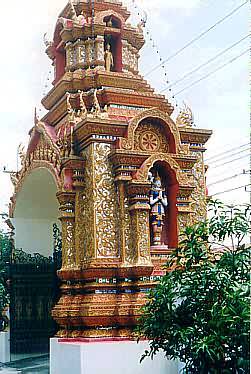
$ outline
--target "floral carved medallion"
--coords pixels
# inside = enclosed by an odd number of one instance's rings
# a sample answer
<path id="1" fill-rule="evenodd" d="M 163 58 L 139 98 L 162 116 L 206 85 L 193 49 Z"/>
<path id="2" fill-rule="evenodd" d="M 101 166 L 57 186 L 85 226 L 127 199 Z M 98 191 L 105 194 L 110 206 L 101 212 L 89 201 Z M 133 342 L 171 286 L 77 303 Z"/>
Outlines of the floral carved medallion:
<path id="1" fill-rule="evenodd" d="M 156 151 L 159 149 L 160 145 L 159 139 L 157 135 L 153 132 L 151 131 L 147 131 L 142 134 L 140 138 L 140 146 L 143 151 Z"/>

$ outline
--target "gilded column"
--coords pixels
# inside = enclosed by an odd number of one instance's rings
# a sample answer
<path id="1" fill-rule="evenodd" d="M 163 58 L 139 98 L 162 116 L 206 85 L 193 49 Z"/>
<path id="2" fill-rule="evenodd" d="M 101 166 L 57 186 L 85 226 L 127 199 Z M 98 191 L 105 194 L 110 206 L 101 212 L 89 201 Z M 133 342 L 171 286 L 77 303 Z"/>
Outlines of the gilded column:
<path id="1" fill-rule="evenodd" d="M 91 43 L 92 43 L 90 39 L 89 39 L 85 41 L 86 58 L 86 64 L 89 68 L 91 64 Z"/>
<path id="2" fill-rule="evenodd" d="M 119 244 L 121 256 L 121 261 L 124 265 L 126 261 L 126 232 L 125 232 L 127 223 L 125 211 L 125 182 L 122 180 L 118 180 L 117 183 L 118 193 L 119 213 L 119 219 L 120 225 L 119 232 L 120 230 L 119 240 Z"/>
<path id="3" fill-rule="evenodd" d="M 84 150 L 83 155 L 86 160 L 86 164 L 84 174 L 84 180 L 85 186 L 83 190 L 78 195 L 79 206 L 78 219 L 78 235 L 79 247 L 81 262 L 84 266 L 87 265 L 96 258 L 95 225 L 94 202 L 94 163 L 93 144 L 91 144 Z"/>
<path id="4" fill-rule="evenodd" d="M 104 67 L 105 63 L 104 58 L 104 37 L 100 35 L 99 34 L 95 40 L 95 60 L 96 65 Z"/>
<path id="5" fill-rule="evenodd" d="M 81 248 L 82 244 L 82 239 L 80 233 L 81 233 L 83 224 L 82 220 L 82 216 L 83 194 L 83 190 L 85 185 L 84 180 L 84 161 L 81 166 L 79 164 L 78 168 L 74 169 L 73 178 L 73 185 L 75 189 L 76 193 L 75 206 L 75 249 L 76 263 L 79 270 L 80 268 L 82 257 L 82 252 Z"/>
<path id="6" fill-rule="evenodd" d="M 86 51 L 85 42 L 81 40 L 79 40 L 75 43 L 76 47 L 76 53 L 77 59 L 76 57 L 77 67 L 80 68 L 84 68 L 86 64 Z"/>
<path id="7" fill-rule="evenodd" d="M 70 42 L 69 41 L 66 45 L 66 66 L 65 70 L 68 71 L 69 71 L 73 68 L 75 61 L 75 50 L 72 43 Z"/>
<path id="8" fill-rule="evenodd" d="M 74 269 L 76 266 L 75 240 L 75 192 L 58 192 L 57 196 L 60 206 L 59 210 L 61 214 L 60 219 L 62 226 L 62 271 L 67 270 Z"/>
<path id="9" fill-rule="evenodd" d="M 151 265 L 150 246 L 149 213 L 150 207 L 147 203 L 145 204 L 135 204 L 130 207 L 131 221 L 131 226 L 133 229 L 131 232 L 132 237 L 131 239 L 133 250 L 135 254 L 137 266 L 147 265 Z"/>
<path id="10" fill-rule="evenodd" d="M 129 209 L 131 222 L 131 244 L 137 266 L 151 266 L 150 243 L 150 234 L 149 213 L 150 209 L 149 200 L 149 195 L 150 183 L 139 184 L 131 182 L 128 187 L 128 191 L 130 203 Z"/>

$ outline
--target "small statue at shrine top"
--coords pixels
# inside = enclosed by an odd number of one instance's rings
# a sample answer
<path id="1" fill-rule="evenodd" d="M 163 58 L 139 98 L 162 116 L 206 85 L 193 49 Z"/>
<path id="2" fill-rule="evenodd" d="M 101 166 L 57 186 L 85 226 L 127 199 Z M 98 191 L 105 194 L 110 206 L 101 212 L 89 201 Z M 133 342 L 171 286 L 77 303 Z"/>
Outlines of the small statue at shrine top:
<path id="1" fill-rule="evenodd" d="M 114 66 L 114 62 L 113 55 L 111 51 L 111 47 L 110 44 L 107 44 L 104 56 L 105 60 L 105 70 L 109 72 L 110 72 L 112 67 Z"/>
<path id="2" fill-rule="evenodd" d="M 151 212 L 150 214 L 151 218 L 151 222 L 153 233 L 153 245 L 156 246 L 161 245 L 161 236 L 163 228 L 165 215 L 165 209 L 168 205 L 167 196 L 165 190 L 162 186 L 161 179 L 157 172 L 157 176 L 153 178 L 152 185 L 150 193 L 150 200 Z"/>

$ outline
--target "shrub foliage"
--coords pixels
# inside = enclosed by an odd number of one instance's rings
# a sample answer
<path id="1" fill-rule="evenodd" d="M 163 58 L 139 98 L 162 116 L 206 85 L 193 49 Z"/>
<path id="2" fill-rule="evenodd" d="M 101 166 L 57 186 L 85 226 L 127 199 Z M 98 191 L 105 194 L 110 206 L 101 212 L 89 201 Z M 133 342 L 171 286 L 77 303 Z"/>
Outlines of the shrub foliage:
<path id="1" fill-rule="evenodd" d="M 163 350 L 169 359 L 178 359 L 184 363 L 184 373 L 249 373 L 249 285 L 250 247 L 243 244 L 250 232 L 250 206 L 237 207 L 229 206 L 223 206 L 218 200 L 209 204 L 211 218 L 194 226 L 185 228 L 179 248 L 173 253 L 167 265 L 169 271 L 156 288 L 150 293 L 141 318 L 139 330 L 140 337 L 147 338 L 150 342 L 150 348 L 145 353 L 141 360 L 148 356 L 153 357 L 159 350 Z"/>

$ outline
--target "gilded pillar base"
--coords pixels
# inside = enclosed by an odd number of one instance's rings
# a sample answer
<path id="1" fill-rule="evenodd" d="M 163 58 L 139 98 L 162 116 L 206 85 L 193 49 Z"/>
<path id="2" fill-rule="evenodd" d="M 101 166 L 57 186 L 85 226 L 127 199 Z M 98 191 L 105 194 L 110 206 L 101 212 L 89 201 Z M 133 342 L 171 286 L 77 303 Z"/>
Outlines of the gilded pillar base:
<path id="1" fill-rule="evenodd" d="M 141 310 L 146 300 L 147 292 L 154 286 L 154 282 L 150 278 L 153 269 L 152 265 L 132 268 L 97 268 L 95 267 L 79 271 L 65 270 L 58 272 L 62 282 L 61 290 L 62 294 L 60 300 L 54 308 L 52 313 L 53 317 L 60 327 L 57 336 L 71 338 L 123 337 L 134 337 L 133 331 L 141 314 Z"/>

